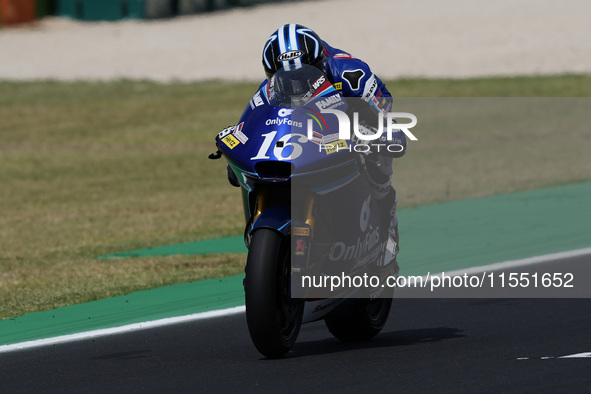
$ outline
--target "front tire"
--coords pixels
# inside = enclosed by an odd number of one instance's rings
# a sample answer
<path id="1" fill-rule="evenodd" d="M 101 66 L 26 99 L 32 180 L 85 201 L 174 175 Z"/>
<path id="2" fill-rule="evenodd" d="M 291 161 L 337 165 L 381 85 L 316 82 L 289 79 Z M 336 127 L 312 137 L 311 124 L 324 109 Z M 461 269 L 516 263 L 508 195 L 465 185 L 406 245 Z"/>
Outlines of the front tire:
<path id="1" fill-rule="evenodd" d="M 280 358 L 291 349 L 295 342 L 300 330 L 303 313 L 303 300 L 291 299 L 290 277 L 291 269 L 289 240 L 273 229 L 262 228 L 255 231 L 252 236 L 247 260 L 245 284 L 245 297 L 247 324 L 252 341 L 259 352 L 269 358 Z"/>

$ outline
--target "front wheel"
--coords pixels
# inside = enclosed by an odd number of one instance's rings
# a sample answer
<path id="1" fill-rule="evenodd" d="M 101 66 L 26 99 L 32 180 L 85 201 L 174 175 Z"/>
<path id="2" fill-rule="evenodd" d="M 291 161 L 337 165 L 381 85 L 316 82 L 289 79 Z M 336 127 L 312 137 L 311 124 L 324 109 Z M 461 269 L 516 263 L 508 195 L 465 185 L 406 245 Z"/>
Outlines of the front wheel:
<path id="1" fill-rule="evenodd" d="M 303 300 L 291 299 L 290 276 L 291 269 L 290 258 L 290 241 L 272 229 L 260 228 L 253 233 L 250 244 L 246 267 L 245 292 L 246 315 L 249 332 L 252 340 L 258 351 L 267 357 L 272 358 L 281 357 L 291 349 L 295 342 L 300 330 L 303 312 Z"/>

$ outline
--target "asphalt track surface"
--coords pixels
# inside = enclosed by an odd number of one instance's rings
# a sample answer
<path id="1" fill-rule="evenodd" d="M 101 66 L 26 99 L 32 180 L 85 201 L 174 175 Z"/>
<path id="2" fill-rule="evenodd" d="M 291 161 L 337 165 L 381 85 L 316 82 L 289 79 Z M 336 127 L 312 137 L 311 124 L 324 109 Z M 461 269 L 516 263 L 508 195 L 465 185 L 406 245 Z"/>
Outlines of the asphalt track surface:
<path id="1" fill-rule="evenodd" d="M 396 299 L 387 325 L 379 336 L 368 342 L 345 345 L 331 337 L 322 321 L 304 325 L 298 341 L 290 353 L 283 359 L 271 360 L 261 357 L 250 342 L 243 313 L 230 316 L 27 350 L 0 354 L 0 393 L 84 393 L 183 392 L 364 392 L 368 391 L 387 392 L 497 393 L 502 392 L 591 392 L 591 358 L 560 358 L 591 351 L 591 299 L 501 299 Z M 560 261 L 545 269 L 559 270 L 569 263 Z"/>

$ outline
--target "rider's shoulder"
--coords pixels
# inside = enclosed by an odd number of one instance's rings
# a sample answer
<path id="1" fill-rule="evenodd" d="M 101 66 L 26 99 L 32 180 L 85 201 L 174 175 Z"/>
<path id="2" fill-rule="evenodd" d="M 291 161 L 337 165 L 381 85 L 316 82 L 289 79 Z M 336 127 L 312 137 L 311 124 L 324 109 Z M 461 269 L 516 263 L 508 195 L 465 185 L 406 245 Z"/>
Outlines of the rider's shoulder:
<path id="1" fill-rule="evenodd" d="M 362 60 L 355 57 L 350 53 L 341 49 L 336 48 L 331 46 L 323 40 L 323 44 L 325 51 L 326 57 L 328 62 L 340 67 L 344 67 L 357 66 L 364 67 L 369 69 L 369 66 Z"/>
<path id="2" fill-rule="evenodd" d="M 365 83 L 373 74 L 368 64 L 362 60 L 355 57 L 348 52 L 331 46 L 324 42 L 324 46 L 327 60 L 327 71 L 332 82 L 338 86 L 342 86 L 342 89 L 348 91 L 353 95 L 360 94 L 364 87 Z"/>

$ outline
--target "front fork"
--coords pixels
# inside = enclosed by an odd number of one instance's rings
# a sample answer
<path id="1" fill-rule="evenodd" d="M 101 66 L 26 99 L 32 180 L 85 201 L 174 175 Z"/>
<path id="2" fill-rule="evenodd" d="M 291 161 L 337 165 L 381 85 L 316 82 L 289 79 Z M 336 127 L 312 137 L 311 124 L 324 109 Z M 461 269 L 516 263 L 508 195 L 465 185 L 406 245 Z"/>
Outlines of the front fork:
<path id="1" fill-rule="evenodd" d="M 246 246 L 249 247 L 251 234 L 258 228 L 269 228 L 277 231 L 285 237 L 290 236 L 291 210 L 291 197 L 289 184 L 264 183 L 255 185 L 251 190 L 242 189 L 243 210 L 244 210 L 246 223 L 244 235 Z"/>
<path id="2" fill-rule="evenodd" d="M 291 241 L 291 256 L 293 268 L 291 272 L 303 272 L 308 265 L 310 248 L 314 235 L 314 222 L 316 205 L 314 195 L 310 192 L 300 196 L 294 197 L 296 204 L 291 205 L 292 199 L 290 188 L 283 185 L 279 186 L 275 184 L 259 184 L 252 192 L 242 188 L 242 197 L 246 223 L 244 237 L 246 246 L 249 247 L 251 234 L 258 228 L 270 228 L 275 230 Z"/>

